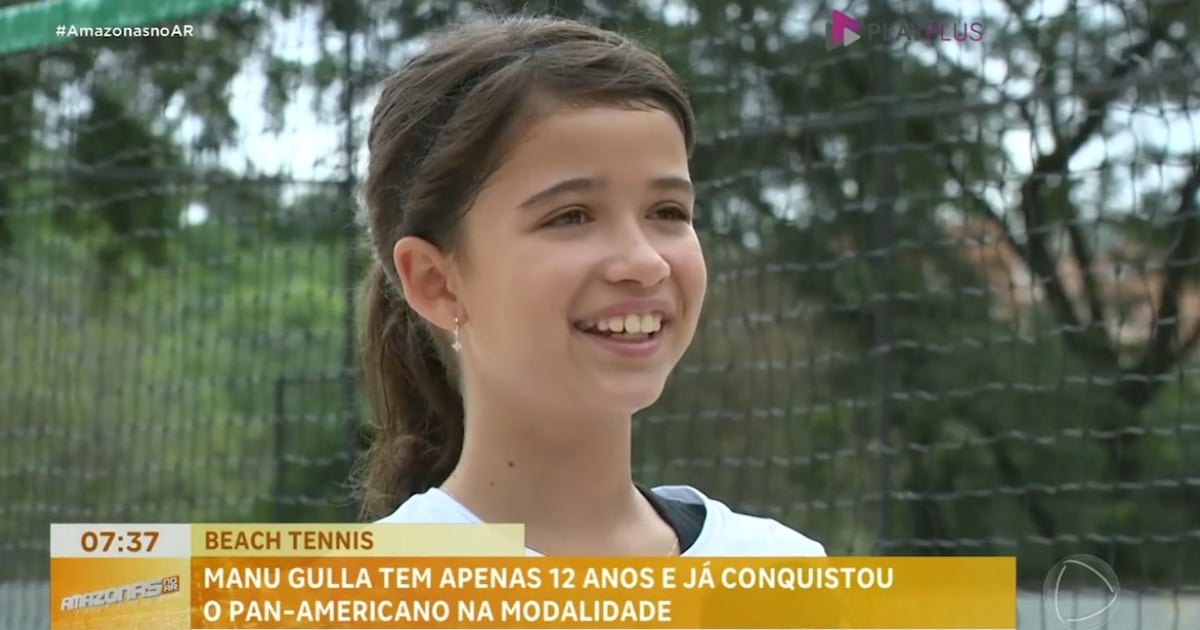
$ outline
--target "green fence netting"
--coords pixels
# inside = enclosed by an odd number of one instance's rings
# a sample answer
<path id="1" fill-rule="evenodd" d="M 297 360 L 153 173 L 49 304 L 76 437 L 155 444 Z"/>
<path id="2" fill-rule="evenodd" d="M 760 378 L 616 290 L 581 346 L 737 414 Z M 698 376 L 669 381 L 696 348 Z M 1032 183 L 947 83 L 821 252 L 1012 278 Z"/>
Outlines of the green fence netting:
<path id="1" fill-rule="evenodd" d="M 549 10 L 618 28 L 661 50 L 692 86 L 702 134 L 694 163 L 712 288 L 699 336 L 660 403 L 637 418 L 636 465 L 640 481 L 693 483 L 741 508 L 778 518 L 824 541 L 834 554 L 1016 554 L 1023 584 L 1036 591 L 1055 560 L 1086 552 L 1109 562 L 1136 603 L 1120 628 L 1192 628 L 1200 571 L 1200 387 L 1194 349 L 1200 337 L 1200 44 L 1200 12 L 1184 1 L 952 3 L 923 1 L 835 3 L 782 0 L 563 0 L 552 3 L 486 3 L 491 10 Z M 341 520 L 354 513 L 343 482 L 367 435 L 353 352 L 352 290 L 364 263 L 356 239 L 354 191 L 362 171 L 364 135 L 376 83 L 421 44 L 423 33 L 484 3 L 442 1 L 0 2 L 0 575 L 0 629 L 45 627 L 48 523 L 66 521 Z M 57 26 L 192 26 L 188 37 L 59 36 Z M 850 46 L 828 47 L 824 29 L 833 8 L 846 11 L 878 33 Z M 1032 602 L 1022 603 L 1021 627 L 1054 628 Z M 977 23 L 983 41 L 953 39 Z"/>

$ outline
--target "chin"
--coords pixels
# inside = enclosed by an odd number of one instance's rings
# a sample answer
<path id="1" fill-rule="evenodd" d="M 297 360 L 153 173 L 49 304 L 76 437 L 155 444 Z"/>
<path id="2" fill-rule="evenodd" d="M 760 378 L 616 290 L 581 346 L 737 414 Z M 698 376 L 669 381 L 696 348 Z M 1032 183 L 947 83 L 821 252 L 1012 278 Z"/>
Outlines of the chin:
<path id="1" fill-rule="evenodd" d="M 604 405 L 610 405 L 624 413 L 633 414 L 641 411 L 655 404 L 661 397 L 665 388 L 665 379 L 649 380 L 644 378 L 631 383 L 635 379 L 619 379 L 603 388 L 599 392 Z"/>

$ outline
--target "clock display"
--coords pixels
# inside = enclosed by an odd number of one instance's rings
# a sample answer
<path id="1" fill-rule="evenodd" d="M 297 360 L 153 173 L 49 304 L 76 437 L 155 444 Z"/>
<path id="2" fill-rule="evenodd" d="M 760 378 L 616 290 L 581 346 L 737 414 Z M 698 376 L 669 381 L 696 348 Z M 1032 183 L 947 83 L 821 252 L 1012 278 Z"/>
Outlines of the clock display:
<path id="1" fill-rule="evenodd" d="M 158 531 L 96 531 L 86 530 L 81 534 L 80 541 L 81 549 L 85 552 L 90 553 L 99 552 L 104 553 L 112 551 L 121 552 L 152 552 L 160 535 Z"/>

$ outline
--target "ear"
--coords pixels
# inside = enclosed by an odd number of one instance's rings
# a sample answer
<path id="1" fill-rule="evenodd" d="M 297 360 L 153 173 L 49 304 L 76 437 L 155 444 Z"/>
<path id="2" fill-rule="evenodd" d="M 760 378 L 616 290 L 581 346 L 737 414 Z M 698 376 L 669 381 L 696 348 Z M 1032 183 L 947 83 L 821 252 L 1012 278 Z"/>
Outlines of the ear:
<path id="1" fill-rule="evenodd" d="M 449 258 L 430 242 L 420 238 L 411 236 L 400 239 L 393 248 L 393 259 L 406 301 L 415 312 L 432 324 L 444 330 L 453 330 L 458 309 L 458 300 L 451 288 Z"/>

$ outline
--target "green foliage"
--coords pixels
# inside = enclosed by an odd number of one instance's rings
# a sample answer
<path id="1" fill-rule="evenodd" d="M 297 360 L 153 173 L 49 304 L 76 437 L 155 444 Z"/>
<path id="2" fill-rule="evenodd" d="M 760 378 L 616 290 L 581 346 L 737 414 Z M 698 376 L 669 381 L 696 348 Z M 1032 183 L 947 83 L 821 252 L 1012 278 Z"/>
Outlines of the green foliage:
<path id="1" fill-rule="evenodd" d="M 90 277 L 88 259 L 69 243 L 28 242 L 6 265 L 0 321 L 8 361 L 0 363 L 0 399 L 5 401 L 0 433 L 5 436 L 0 469 L 0 495 L 5 496 L 0 539 L 22 539 L 44 528 L 48 514 L 55 520 L 169 521 L 228 520 L 342 520 L 353 515 L 345 482 L 350 464 L 346 433 L 354 430 L 355 398 L 345 401 L 342 370 L 330 359 L 344 353 L 341 255 L 334 247 L 262 243 L 252 256 L 219 258 L 171 272 L 146 271 L 117 299 L 95 302 L 79 291 L 78 279 Z M 0 580 L 44 571 L 45 548 L 26 549 L 0 571 Z M 231 229 L 206 227 L 175 234 L 172 239 L 187 252 L 200 241 L 228 244 L 237 236 Z"/>

